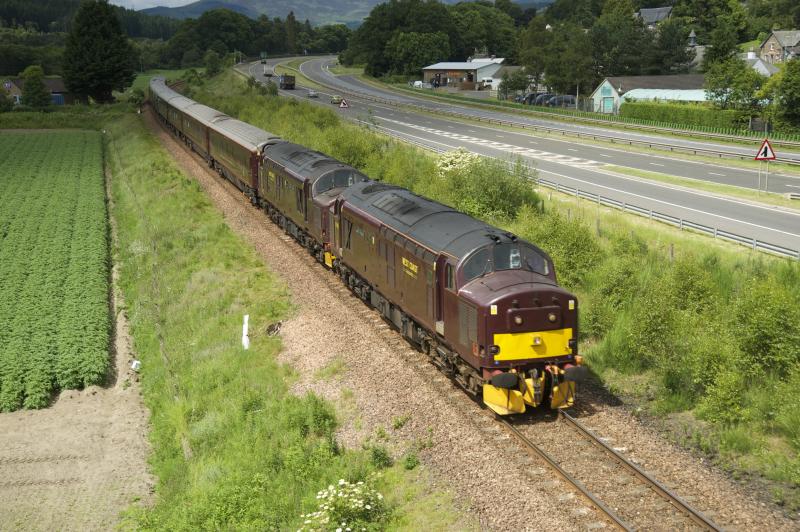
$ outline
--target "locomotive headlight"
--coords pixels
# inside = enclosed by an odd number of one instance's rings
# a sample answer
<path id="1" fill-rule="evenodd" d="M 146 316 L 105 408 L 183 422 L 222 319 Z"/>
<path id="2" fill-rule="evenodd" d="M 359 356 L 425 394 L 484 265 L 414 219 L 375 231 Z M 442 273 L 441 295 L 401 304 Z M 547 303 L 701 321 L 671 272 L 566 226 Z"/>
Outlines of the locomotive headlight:
<path id="1" fill-rule="evenodd" d="M 549 313 L 548 315 L 548 319 L 551 323 L 555 323 L 557 321 L 557 317 L 555 313 Z"/>
<path id="2" fill-rule="evenodd" d="M 517 325 L 522 325 L 523 321 L 523 317 L 518 315 L 514 317 L 514 323 Z"/>

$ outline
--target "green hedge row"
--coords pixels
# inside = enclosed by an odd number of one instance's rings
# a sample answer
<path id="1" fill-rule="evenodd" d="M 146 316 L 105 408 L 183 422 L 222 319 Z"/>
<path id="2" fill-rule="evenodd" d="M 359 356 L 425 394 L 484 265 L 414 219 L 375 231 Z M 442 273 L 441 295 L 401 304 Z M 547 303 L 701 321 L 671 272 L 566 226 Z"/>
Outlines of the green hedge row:
<path id="1" fill-rule="evenodd" d="M 715 128 L 742 129 L 742 114 L 733 110 L 721 110 L 706 106 L 691 104 L 636 102 L 625 102 L 620 107 L 620 115 L 624 117 L 659 122 L 664 122 L 685 125 L 691 125 Z"/>

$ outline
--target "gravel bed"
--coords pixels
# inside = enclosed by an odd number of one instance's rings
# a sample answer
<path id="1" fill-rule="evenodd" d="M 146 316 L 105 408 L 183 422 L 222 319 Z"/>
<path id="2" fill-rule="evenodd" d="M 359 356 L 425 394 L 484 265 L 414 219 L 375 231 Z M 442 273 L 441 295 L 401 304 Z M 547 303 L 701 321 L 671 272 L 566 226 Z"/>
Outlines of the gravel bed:
<path id="1" fill-rule="evenodd" d="M 286 282 L 297 310 L 280 330 L 284 345 L 281 360 L 295 367 L 299 377 L 292 390 L 299 395 L 310 390 L 336 403 L 343 419 L 340 442 L 352 449 L 374 441 L 389 447 L 396 458 L 414 448 L 439 488 L 452 491 L 465 514 L 464 528 L 499 529 L 541 530 L 550 528 L 588 530 L 612 528 L 571 488 L 557 478 L 543 462 L 532 458 L 500 428 L 490 415 L 407 344 L 377 314 L 351 295 L 341 283 L 247 201 L 240 192 L 208 169 L 203 162 L 168 135 L 150 116 L 151 125 L 186 173 L 195 177 L 223 214 L 229 226 L 254 247 L 269 268 Z M 615 447 L 624 447 L 626 456 L 640 464 L 657 479 L 726 529 L 757 528 L 775 530 L 796 528 L 796 524 L 753 497 L 722 474 L 643 425 L 624 408 L 610 404 L 601 394 L 581 394 L 574 415 Z M 550 429 L 551 423 L 532 417 L 526 430 L 543 433 Z"/>
<path id="2" fill-rule="evenodd" d="M 579 421 L 625 457 L 643 469 L 659 482 L 725 530 L 798 530 L 800 523 L 787 517 L 779 507 L 762 500 L 762 494 L 734 481 L 726 474 L 699 456 L 667 440 L 663 435 L 634 416 L 629 408 L 605 392 L 590 386 L 584 388 L 579 400 L 577 408 L 570 412 Z"/>

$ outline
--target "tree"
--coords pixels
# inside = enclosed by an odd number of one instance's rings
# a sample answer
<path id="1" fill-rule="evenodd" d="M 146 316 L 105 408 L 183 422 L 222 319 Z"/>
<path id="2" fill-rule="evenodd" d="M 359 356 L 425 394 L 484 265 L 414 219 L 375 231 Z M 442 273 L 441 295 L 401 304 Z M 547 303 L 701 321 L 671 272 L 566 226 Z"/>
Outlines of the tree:
<path id="1" fill-rule="evenodd" d="M 90 97 L 100 104 L 114 101 L 113 91 L 123 91 L 132 83 L 135 74 L 134 51 L 123 32 L 114 10 L 105 0 L 87 0 L 82 3 L 75 16 L 70 33 L 67 38 L 64 56 L 64 77 L 67 88 L 84 102 Z"/>
<path id="2" fill-rule="evenodd" d="M 634 8 L 630 0 L 607 0 L 601 15 L 593 25 L 590 32 L 595 70 L 601 77 L 639 74 L 642 66 L 642 58 L 652 46 L 652 34 L 645 29 L 640 19 L 633 17 Z"/>
<path id="3" fill-rule="evenodd" d="M 777 112 L 776 118 L 779 123 L 794 128 L 800 128 L 800 59 L 792 59 L 786 63 L 781 73 L 781 77 L 776 85 L 774 95 Z"/>
<path id="4" fill-rule="evenodd" d="M 33 65 L 26 68 L 21 75 L 24 80 L 22 92 L 22 103 L 27 106 L 35 108 L 45 108 L 51 104 L 51 96 L 43 81 L 44 73 L 41 66 Z"/>
<path id="5" fill-rule="evenodd" d="M 528 26 L 520 35 L 518 56 L 528 75 L 532 77 L 535 86 L 541 82 L 544 76 L 547 62 L 548 48 L 551 42 L 553 34 L 546 29 L 546 19 L 542 16 L 538 16 L 531 20 Z"/>
<path id="6" fill-rule="evenodd" d="M 4 88 L 0 87 L 0 113 L 7 112 L 11 111 L 13 107 L 13 102 L 9 94 Z"/>
<path id="7" fill-rule="evenodd" d="M 523 69 L 519 69 L 510 74 L 505 73 L 499 86 L 499 92 L 505 96 L 512 91 L 526 91 L 530 84 L 530 79 Z"/>
<path id="8" fill-rule="evenodd" d="M 558 92 L 574 94 L 577 88 L 587 92 L 597 84 L 598 77 L 593 70 L 592 50 L 593 44 L 588 34 L 579 27 L 570 23 L 564 23 L 553 28 L 553 37 L 546 50 L 545 63 L 545 84 Z"/>
<path id="9" fill-rule="evenodd" d="M 386 45 L 385 55 L 392 65 L 390 73 L 413 75 L 418 75 L 425 66 L 447 58 L 449 54 L 449 43 L 448 36 L 441 32 L 429 33 L 405 32 L 397 32 Z"/>
<path id="10" fill-rule="evenodd" d="M 687 46 L 689 39 L 690 30 L 680 18 L 673 18 L 658 23 L 657 34 L 654 46 L 650 47 L 650 52 L 645 62 L 644 72 L 651 74 L 672 74 L 686 72 L 695 56 L 695 51 Z"/>
<path id="11" fill-rule="evenodd" d="M 221 72 L 222 68 L 222 62 L 221 58 L 218 53 L 213 50 L 208 50 L 204 57 L 204 62 L 207 76 L 211 77 Z"/>
<path id="12" fill-rule="evenodd" d="M 709 42 L 709 46 L 706 50 L 703 59 L 703 70 L 708 71 L 713 64 L 726 61 L 737 54 L 738 50 L 738 39 L 731 23 L 724 17 L 719 22 L 718 26 L 712 31 Z"/>
<path id="13" fill-rule="evenodd" d="M 756 112 L 759 107 L 759 101 L 758 94 L 767 79 L 751 68 L 742 60 L 736 56 L 712 65 L 706 75 L 705 86 L 708 99 L 714 101 L 717 106 L 723 109 L 731 107 L 744 111 Z"/>

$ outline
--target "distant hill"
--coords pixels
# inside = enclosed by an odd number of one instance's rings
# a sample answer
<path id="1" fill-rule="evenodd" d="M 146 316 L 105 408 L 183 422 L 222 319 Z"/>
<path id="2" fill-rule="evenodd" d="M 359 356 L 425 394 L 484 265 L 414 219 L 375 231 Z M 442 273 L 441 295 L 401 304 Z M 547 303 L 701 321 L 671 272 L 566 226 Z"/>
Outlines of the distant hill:
<path id="1" fill-rule="evenodd" d="M 261 13 L 246 6 L 234 3 L 217 0 L 200 0 L 189 4 L 173 8 L 161 6 L 140 10 L 140 13 L 157 16 L 163 16 L 181 20 L 189 18 L 198 18 L 206 11 L 217 9 L 228 9 L 252 18 L 257 18 Z"/>
<path id="2" fill-rule="evenodd" d="M 368 15 L 372 8 L 387 0 L 224 0 L 201 0 L 187 5 L 173 8 L 157 7 L 141 10 L 142 13 L 165 16 L 182 19 L 187 18 L 197 18 L 205 11 L 218 8 L 227 8 L 254 18 L 264 14 L 272 18 L 277 17 L 284 18 L 293 10 L 296 19 L 302 22 L 307 19 L 315 24 L 342 23 L 350 25 L 357 25 Z M 455 3 L 460 0 L 442 0 L 446 3 Z"/>

